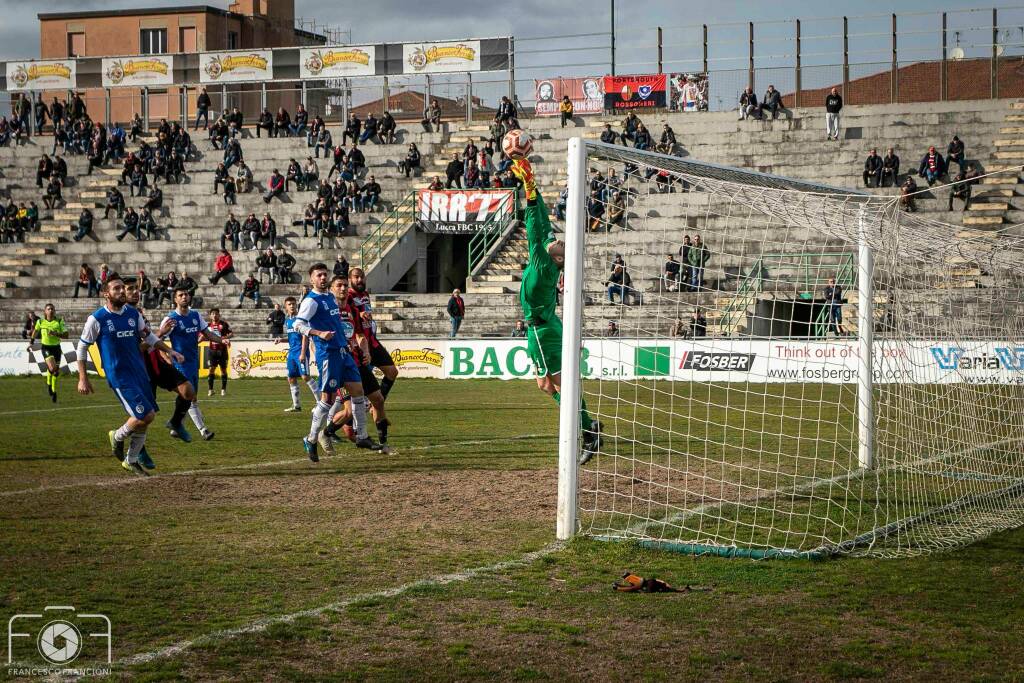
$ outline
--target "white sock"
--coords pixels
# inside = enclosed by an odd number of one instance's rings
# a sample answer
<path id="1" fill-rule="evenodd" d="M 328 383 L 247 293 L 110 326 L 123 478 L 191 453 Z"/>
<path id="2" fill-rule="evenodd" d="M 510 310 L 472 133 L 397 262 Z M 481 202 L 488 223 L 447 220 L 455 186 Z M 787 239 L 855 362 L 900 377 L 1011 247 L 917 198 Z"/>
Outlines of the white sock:
<path id="1" fill-rule="evenodd" d="M 333 421 L 336 414 L 342 410 L 343 404 L 342 398 L 339 394 L 335 399 L 334 403 L 332 404 L 327 418 L 331 421 Z"/>
<path id="2" fill-rule="evenodd" d="M 126 459 L 130 464 L 138 463 L 138 457 L 145 443 L 147 432 L 132 432 L 129 443 L 129 447 Z"/>
<path id="3" fill-rule="evenodd" d="M 366 407 L 366 396 L 351 397 L 353 427 L 356 433 L 358 439 L 363 439 L 368 438 L 367 428 Z"/>
<path id="4" fill-rule="evenodd" d="M 127 422 L 123 425 L 115 432 L 114 437 L 115 441 L 120 442 L 124 441 L 133 433 Z"/>
<path id="5" fill-rule="evenodd" d="M 300 392 L 298 384 L 294 383 L 289 385 L 292 401 L 295 408 L 300 408 Z"/>
<path id="6" fill-rule="evenodd" d="M 306 382 L 306 384 L 312 392 L 314 401 L 318 401 L 320 397 L 319 384 L 318 378 L 310 377 Z"/>
<path id="7" fill-rule="evenodd" d="M 311 428 L 307 440 L 308 443 L 314 443 L 317 439 L 326 419 L 331 406 L 319 400 L 312 412 Z"/>
<path id="8" fill-rule="evenodd" d="M 192 402 L 191 406 L 188 411 L 190 418 L 200 432 L 204 432 L 208 429 L 205 424 L 204 418 L 200 410 L 197 402 Z"/>

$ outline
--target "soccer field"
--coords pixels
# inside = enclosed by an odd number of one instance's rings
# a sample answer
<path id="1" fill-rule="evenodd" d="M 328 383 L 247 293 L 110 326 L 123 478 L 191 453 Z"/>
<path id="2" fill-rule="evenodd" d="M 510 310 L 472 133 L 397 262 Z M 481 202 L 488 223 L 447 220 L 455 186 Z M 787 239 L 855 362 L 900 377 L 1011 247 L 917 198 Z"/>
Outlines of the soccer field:
<path id="1" fill-rule="evenodd" d="M 41 378 L 0 379 L 0 416 L 4 424 L 0 455 L 0 597 L 6 618 L 57 604 L 107 615 L 112 623 L 113 676 L 142 679 L 387 680 L 509 679 L 828 680 L 849 678 L 971 680 L 1012 680 L 1024 677 L 1024 657 L 1017 634 L 1024 614 L 1020 576 L 1024 566 L 1024 531 L 1014 529 L 952 553 L 898 560 L 764 561 L 688 557 L 581 539 L 562 547 L 554 543 L 557 434 L 556 406 L 529 382 L 400 380 L 389 400 L 393 454 L 384 457 L 339 446 L 339 455 L 314 465 L 302 453 L 300 438 L 308 429 L 308 413 L 284 414 L 289 397 L 283 380 L 233 381 L 227 397 L 201 398 L 215 440 L 181 445 L 156 428 L 148 444 L 159 475 L 146 479 L 126 475 L 110 455 L 105 432 L 123 421 L 123 411 L 101 381 L 94 397 L 79 397 L 70 378 L 61 379 L 61 403 L 50 404 Z M 692 593 L 646 595 L 614 593 L 609 586 L 624 570 L 711 589 Z M 690 437 L 710 440 L 709 449 L 739 448 L 769 421 Z M 17 643 L 14 662 L 40 665 L 33 643 Z M 86 650 L 74 666 L 95 662 L 96 649 Z M 833 421 L 844 434 L 850 429 L 840 410 Z"/>

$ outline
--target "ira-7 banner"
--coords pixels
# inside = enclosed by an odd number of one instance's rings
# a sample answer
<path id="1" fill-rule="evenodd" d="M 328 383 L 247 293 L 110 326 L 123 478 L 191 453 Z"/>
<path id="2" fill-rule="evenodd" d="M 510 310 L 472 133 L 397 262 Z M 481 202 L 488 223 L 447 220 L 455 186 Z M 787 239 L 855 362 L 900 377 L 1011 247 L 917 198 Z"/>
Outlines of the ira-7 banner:
<path id="1" fill-rule="evenodd" d="M 654 75 L 604 76 L 605 108 L 614 111 L 641 109 L 666 108 L 667 103 L 667 74 L 654 74 Z"/>
<path id="2" fill-rule="evenodd" d="M 416 214 L 419 228 L 425 232 L 457 235 L 473 234 L 492 217 L 501 220 L 511 217 L 515 204 L 512 190 L 451 190 L 433 191 L 424 189 L 418 192 Z"/>

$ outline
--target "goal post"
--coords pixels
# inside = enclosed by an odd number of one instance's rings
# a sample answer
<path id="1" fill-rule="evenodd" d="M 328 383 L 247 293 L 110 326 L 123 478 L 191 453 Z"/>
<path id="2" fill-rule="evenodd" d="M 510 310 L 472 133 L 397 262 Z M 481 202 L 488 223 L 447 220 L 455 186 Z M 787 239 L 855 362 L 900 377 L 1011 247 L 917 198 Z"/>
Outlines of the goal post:
<path id="1" fill-rule="evenodd" d="M 900 556 L 965 545 L 988 534 L 1024 523 L 1024 327 L 1018 322 L 1024 303 L 1024 240 L 965 229 L 903 212 L 896 198 L 574 138 L 568 144 L 557 536 L 631 541 L 690 553 L 753 557 L 817 557 L 840 554 Z M 591 416 L 605 425 L 599 454 L 581 467 L 580 408 L 584 399 Z"/>

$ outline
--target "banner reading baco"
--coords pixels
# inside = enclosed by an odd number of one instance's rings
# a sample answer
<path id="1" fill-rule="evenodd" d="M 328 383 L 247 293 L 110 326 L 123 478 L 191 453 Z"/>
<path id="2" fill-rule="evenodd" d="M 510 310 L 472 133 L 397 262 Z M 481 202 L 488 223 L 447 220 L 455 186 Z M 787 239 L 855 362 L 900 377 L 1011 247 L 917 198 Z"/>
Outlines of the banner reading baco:
<path id="1" fill-rule="evenodd" d="M 602 113 L 604 105 L 604 82 L 602 77 L 586 77 L 584 78 L 560 78 L 535 80 L 535 95 L 536 99 L 535 112 L 536 116 L 557 116 L 560 112 L 560 106 L 563 96 L 568 96 L 573 105 L 574 114 L 579 115 L 585 114 Z"/>
<path id="2" fill-rule="evenodd" d="M 422 73 L 426 74 L 473 71 L 480 71 L 480 40 L 439 43 L 403 43 L 403 57 L 404 73 L 409 74 Z"/>
<path id="3" fill-rule="evenodd" d="M 173 84 L 173 56 L 152 55 L 147 57 L 102 59 L 102 83 L 104 87 L 124 87 L 161 86 Z"/>
<path id="4" fill-rule="evenodd" d="M 358 76 L 373 76 L 376 72 L 376 50 L 374 45 L 362 46 L 305 48 L 300 50 L 300 79 L 328 79 Z"/>
<path id="5" fill-rule="evenodd" d="M 53 60 L 49 61 L 6 62 L 6 78 L 8 91 L 26 91 L 50 89 L 54 90 L 63 89 L 75 89 L 77 81 L 77 64 L 75 60 Z"/>
<path id="6" fill-rule="evenodd" d="M 247 52 L 223 52 L 201 53 L 200 58 L 200 82 L 205 83 L 248 82 L 270 80 L 273 76 L 273 50 L 254 50 Z"/>

